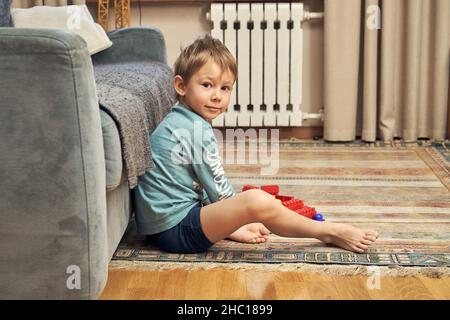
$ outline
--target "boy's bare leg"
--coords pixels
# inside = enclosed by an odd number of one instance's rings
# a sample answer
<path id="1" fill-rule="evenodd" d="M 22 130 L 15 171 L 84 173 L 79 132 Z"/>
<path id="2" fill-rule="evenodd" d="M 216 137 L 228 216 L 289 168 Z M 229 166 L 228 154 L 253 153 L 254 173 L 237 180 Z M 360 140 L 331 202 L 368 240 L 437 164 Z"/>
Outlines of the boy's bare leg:
<path id="1" fill-rule="evenodd" d="M 331 243 L 348 250 L 361 253 L 367 250 L 369 245 L 377 239 L 378 231 L 356 228 L 350 225 L 317 221 L 306 218 L 285 207 L 272 196 L 261 190 L 255 189 L 240 193 L 233 197 L 203 207 L 200 214 L 202 227 L 206 235 L 211 242 L 216 242 L 230 236 L 243 226 L 259 222 L 265 226 L 272 232 L 280 236 L 306 238 L 315 238 L 327 243 Z M 264 238 L 264 232 L 261 228 L 259 232 L 255 232 L 255 238 Z"/>

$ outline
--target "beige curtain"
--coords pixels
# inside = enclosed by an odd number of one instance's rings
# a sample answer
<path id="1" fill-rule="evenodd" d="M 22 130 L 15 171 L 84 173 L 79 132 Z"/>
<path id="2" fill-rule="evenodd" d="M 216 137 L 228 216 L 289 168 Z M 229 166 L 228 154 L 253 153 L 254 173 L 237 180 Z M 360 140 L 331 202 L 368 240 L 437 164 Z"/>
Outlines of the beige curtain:
<path id="1" fill-rule="evenodd" d="M 12 7 L 15 8 L 28 8 L 39 5 L 57 6 L 72 5 L 76 5 L 85 4 L 85 0 L 13 0 L 12 3 Z"/>
<path id="2" fill-rule="evenodd" d="M 366 141 L 382 140 L 387 141 L 397 137 L 409 141 L 414 141 L 418 138 L 445 139 L 447 135 L 447 120 L 450 44 L 449 33 L 450 0 L 325 0 L 324 43 L 324 107 L 325 111 L 324 138 L 330 141 L 350 141 L 359 136 Z M 380 7 L 381 29 L 373 29 L 369 23 L 373 21 L 373 5 Z"/>

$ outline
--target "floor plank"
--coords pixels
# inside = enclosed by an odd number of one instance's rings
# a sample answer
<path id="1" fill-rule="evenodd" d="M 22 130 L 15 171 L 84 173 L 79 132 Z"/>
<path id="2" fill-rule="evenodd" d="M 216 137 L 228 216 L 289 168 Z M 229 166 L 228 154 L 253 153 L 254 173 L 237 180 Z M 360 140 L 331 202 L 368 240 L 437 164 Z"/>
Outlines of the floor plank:
<path id="1" fill-rule="evenodd" d="M 389 300 L 450 299 L 450 277 L 440 278 L 430 278 L 422 276 L 396 277 L 382 276 L 378 284 L 368 276 L 357 275 L 353 276 L 339 276 L 300 272 L 278 272 L 239 270 L 216 268 L 209 270 L 187 270 L 181 269 L 148 271 L 132 270 L 110 270 L 108 281 L 100 299 L 166 299 L 177 300 L 190 299 L 197 300 L 220 299 L 224 300 L 235 299 L 263 300 L 268 299 L 351 299 L 385 299 Z"/>
<path id="2" fill-rule="evenodd" d="M 206 270 L 200 270 L 195 272 L 188 272 L 185 283 L 183 285 L 185 288 L 185 294 L 184 298 L 186 299 L 205 300 L 216 299 L 217 295 L 217 289 L 216 278 L 217 274 L 214 270 L 210 271 Z"/>
<path id="3" fill-rule="evenodd" d="M 245 282 L 245 274 L 242 272 L 235 272 L 231 270 L 220 270 L 216 271 L 218 275 L 216 282 L 218 289 L 217 299 L 226 300 L 233 299 L 237 300 L 242 299 L 247 299 L 247 292 L 245 286 L 235 285 L 237 284 Z"/>
<path id="4" fill-rule="evenodd" d="M 357 276 L 346 276 L 344 277 L 340 277 L 334 281 L 337 290 L 338 298 L 341 299 L 348 299 L 367 300 L 372 299 L 368 292 L 369 288 L 367 281 L 367 277 Z"/>
<path id="5" fill-rule="evenodd" d="M 448 300 L 450 296 L 450 278 L 446 278 L 445 280 L 441 279 L 432 278 L 424 277 L 419 277 L 420 280 L 423 284 L 433 296 L 435 299 L 442 300 Z"/>

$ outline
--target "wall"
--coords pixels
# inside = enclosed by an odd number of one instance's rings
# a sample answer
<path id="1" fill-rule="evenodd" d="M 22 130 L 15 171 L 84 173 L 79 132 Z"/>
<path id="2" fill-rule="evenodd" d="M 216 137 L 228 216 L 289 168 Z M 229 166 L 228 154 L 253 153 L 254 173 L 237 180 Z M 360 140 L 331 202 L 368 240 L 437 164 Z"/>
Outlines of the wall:
<path id="1" fill-rule="evenodd" d="M 210 26 L 206 18 L 206 14 L 209 10 L 209 4 L 205 3 L 175 4 L 165 3 L 141 3 L 141 11 L 138 4 L 132 3 L 131 20 L 132 26 L 151 26 L 159 28 L 165 36 L 168 55 L 168 63 L 172 66 L 179 52 L 181 47 L 191 42 L 203 33 L 209 32 Z M 304 44 L 303 103 L 302 110 L 305 112 L 318 112 L 323 104 L 322 94 L 323 88 L 323 20 L 315 20 L 304 23 Z M 323 12 L 323 1 L 305 0 L 303 1 L 306 10 L 317 12 Z M 322 123 L 316 120 L 308 120 L 304 122 L 304 126 L 322 126 Z M 111 1 L 110 16 L 110 30 L 114 29 L 114 13 Z M 93 16 L 97 18 L 97 5 L 90 3 L 89 8 Z"/>

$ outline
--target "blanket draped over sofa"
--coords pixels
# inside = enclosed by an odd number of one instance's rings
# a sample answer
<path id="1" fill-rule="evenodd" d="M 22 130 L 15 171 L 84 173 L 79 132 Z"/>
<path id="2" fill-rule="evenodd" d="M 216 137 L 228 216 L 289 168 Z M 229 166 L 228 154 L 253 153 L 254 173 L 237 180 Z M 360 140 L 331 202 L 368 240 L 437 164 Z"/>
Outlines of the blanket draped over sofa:
<path id="1" fill-rule="evenodd" d="M 149 141 L 149 135 L 169 112 L 176 101 L 176 96 L 171 79 L 172 71 L 167 65 L 159 62 L 153 61 L 149 62 L 137 62 L 94 65 L 94 70 L 100 107 L 111 115 L 118 127 L 122 146 L 124 163 L 130 189 L 136 187 L 138 178 L 153 166 Z"/>

